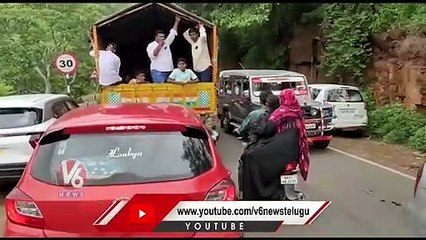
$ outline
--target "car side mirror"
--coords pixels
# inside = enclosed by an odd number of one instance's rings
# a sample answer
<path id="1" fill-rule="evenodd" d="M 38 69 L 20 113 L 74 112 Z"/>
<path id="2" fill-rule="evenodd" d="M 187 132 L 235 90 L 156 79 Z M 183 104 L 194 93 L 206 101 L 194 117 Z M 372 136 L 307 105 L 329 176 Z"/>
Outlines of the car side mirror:
<path id="1" fill-rule="evenodd" d="M 32 134 L 29 140 L 29 143 L 32 148 L 35 149 L 37 145 L 38 144 L 41 137 L 41 134 L 34 134 L 33 136 Z"/>

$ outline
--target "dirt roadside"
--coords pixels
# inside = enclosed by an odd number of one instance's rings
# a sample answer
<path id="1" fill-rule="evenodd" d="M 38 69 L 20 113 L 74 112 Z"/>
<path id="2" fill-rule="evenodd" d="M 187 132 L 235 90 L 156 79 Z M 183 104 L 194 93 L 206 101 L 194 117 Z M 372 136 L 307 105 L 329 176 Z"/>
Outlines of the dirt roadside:
<path id="1" fill-rule="evenodd" d="M 374 162 L 396 170 L 415 177 L 420 164 L 426 161 L 426 154 L 420 154 L 415 152 L 407 147 L 393 144 L 388 144 L 378 140 L 365 138 L 359 138 L 335 136 L 331 142 L 330 147 L 332 147 L 351 154 L 367 159 Z"/>

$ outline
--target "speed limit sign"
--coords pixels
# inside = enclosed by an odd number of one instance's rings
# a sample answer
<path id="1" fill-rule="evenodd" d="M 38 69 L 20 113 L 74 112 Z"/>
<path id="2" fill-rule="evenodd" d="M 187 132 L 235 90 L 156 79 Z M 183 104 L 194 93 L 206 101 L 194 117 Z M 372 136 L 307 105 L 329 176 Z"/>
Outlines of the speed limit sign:
<path id="1" fill-rule="evenodd" d="M 79 65 L 79 63 L 78 59 L 74 53 L 70 52 L 63 52 L 56 57 L 54 61 L 54 65 L 55 67 L 60 73 L 65 74 L 70 74 L 74 73 L 77 69 Z"/>

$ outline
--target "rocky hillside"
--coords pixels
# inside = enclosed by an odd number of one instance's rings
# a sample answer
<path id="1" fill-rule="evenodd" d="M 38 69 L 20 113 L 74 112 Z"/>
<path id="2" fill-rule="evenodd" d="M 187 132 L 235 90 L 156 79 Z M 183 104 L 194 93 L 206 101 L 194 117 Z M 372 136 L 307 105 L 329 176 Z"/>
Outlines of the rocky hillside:
<path id="1" fill-rule="evenodd" d="M 415 109 L 422 110 L 426 109 L 426 38 L 417 36 L 407 35 L 403 30 L 395 29 L 374 36 L 373 43 L 373 49 L 372 62 L 367 70 L 367 75 L 370 80 L 374 80 L 374 93 L 377 104 L 382 105 L 394 100 L 402 100 L 406 106 Z"/>

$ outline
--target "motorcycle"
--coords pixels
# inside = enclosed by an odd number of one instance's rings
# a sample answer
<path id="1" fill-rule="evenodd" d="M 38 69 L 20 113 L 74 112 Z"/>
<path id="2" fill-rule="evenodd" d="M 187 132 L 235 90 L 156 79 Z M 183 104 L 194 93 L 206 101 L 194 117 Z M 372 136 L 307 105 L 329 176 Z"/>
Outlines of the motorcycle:
<path id="1" fill-rule="evenodd" d="M 289 163 L 285 166 L 283 174 L 280 177 L 280 181 L 282 186 L 283 192 L 281 199 L 285 201 L 301 201 L 307 199 L 304 193 L 295 189 L 298 182 L 299 165 L 297 161 L 294 161 Z M 238 199 L 243 199 L 242 185 L 243 181 L 242 175 L 243 163 L 241 159 L 239 161 L 237 173 L 238 173 L 238 183 L 239 187 L 237 195 Z M 239 137 L 238 139 L 241 140 L 245 150 L 249 144 L 243 138 Z M 233 132 L 238 134 L 238 128 Z"/>

